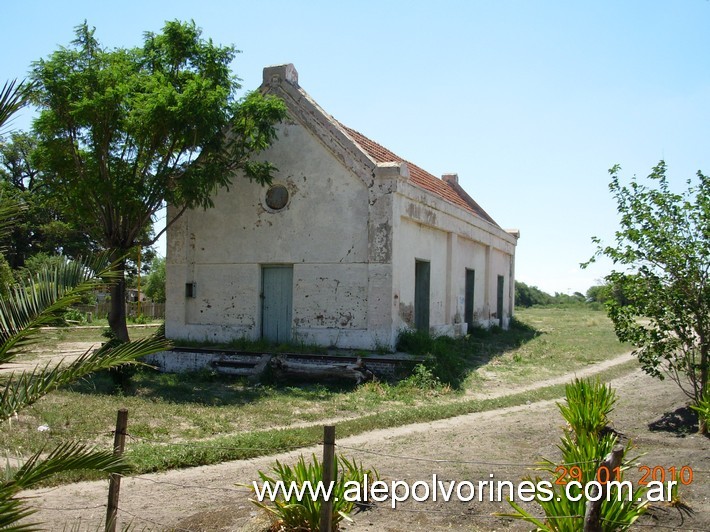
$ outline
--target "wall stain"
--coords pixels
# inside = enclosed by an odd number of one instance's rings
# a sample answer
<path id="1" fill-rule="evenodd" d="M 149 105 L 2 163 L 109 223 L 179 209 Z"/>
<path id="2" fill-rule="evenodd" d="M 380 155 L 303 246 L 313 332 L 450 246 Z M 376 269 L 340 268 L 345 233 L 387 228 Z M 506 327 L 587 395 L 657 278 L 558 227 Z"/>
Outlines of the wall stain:
<path id="1" fill-rule="evenodd" d="M 405 304 L 400 302 L 399 309 L 399 313 L 401 318 L 407 325 L 412 326 L 414 325 L 414 304 Z"/>

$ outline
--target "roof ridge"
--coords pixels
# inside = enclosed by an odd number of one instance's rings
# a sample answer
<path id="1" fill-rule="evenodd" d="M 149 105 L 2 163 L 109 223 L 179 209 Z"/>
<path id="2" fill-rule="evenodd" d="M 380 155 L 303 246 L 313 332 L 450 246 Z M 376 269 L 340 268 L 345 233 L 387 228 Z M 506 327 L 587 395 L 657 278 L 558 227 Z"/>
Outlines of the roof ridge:
<path id="1" fill-rule="evenodd" d="M 439 178 L 408 160 L 396 154 L 381 144 L 376 142 L 354 129 L 333 118 L 336 123 L 371 157 L 377 162 L 404 162 L 408 165 L 410 180 L 414 185 L 438 196 L 448 202 L 464 209 L 494 225 L 499 226 L 473 198 L 457 183 L 452 183 Z"/>

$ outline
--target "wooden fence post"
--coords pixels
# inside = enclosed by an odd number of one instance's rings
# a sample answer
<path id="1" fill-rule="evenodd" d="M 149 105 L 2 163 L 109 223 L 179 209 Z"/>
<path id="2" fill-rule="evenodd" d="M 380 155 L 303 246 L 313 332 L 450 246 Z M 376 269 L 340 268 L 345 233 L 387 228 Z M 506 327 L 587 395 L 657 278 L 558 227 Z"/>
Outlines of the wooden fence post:
<path id="1" fill-rule="evenodd" d="M 324 434 L 322 472 L 322 476 L 323 488 L 327 489 L 335 479 L 335 426 L 324 426 Z M 320 532 L 332 532 L 332 527 L 333 495 L 331 491 L 331 495 L 326 502 L 321 494 L 321 498 Z"/>
<path id="2" fill-rule="evenodd" d="M 612 451 L 604 458 L 597 471 L 596 479 L 599 483 L 599 478 L 605 477 L 606 482 L 602 483 L 601 494 L 596 486 L 593 486 L 591 495 L 599 500 L 594 501 L 588 500 L 586 504 L 583 528 L 584 532 L 602 532 L 601 513 L 601 509 L 602 503 L 607 496 L 608 489 L 607 482 L 613 480 L 613 476 L 616 468 L 620 467 L 624 451 L 623 445 L 616 445 Z M 603 475 L 598 472 L 605 470 Z"/>
<path id="3" fill-rule="evenodd" d="M 111 473 L 110 478 L 106 519 L 105 532 L 115 532 L 116 526 L 120 487 L 121 475 Z M 114 455 L 119 456 L 123 454 L 125 446 L 125 440 L 128 416 L 128 409 L 118 410 L 115 434 L 114 435 L 114 447 L 113 449 Z"/>

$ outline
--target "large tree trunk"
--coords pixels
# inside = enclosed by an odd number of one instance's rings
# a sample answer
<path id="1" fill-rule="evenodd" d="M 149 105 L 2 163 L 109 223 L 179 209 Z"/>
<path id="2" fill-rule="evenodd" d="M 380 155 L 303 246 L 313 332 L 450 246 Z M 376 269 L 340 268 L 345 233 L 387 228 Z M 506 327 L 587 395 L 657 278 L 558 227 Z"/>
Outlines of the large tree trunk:
<path id="1" fill-rule="evenodd" d="M 126 319 L 126 286 L 124 273 L 125 271 L 125 259 L 121 259 L 116 266 L 116 270 L 119 274 L 119 280 L 110 286 L 110 308 L 108 316 L 108 322 L 114 337 L 111 341 L 120 343 L 129 341 L 129 338 Z M 111 369 L 110 373 L 115 386 L 119 387 L 124 394 L 129 394 L 131 387 L 131 378 L 134 372 L 134 367 L 124 365 Z"/>
<path id="2" fill-rule="evenodd" d="M 124 274 L 125 268 L 125 260 L 121 260 L 117 265 L 116 268 L 119 273 L 119 280 L 110 286 L 110 308 L 108 316 L 108 322 L 111 329 L 116 338 L 123 342 L 129 341 L 129 338 L 126 319 L 126 286 Z"/>

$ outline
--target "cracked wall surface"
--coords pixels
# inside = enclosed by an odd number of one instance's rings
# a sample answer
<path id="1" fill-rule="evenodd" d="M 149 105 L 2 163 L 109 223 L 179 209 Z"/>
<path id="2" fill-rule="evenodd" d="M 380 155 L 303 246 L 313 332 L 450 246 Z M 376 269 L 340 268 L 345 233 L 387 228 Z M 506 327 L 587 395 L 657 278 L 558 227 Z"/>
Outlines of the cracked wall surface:
<path id="1" fill-rule="evenodd" d="M 465 302 L 465 270 L 476 271 L 474 294 L 475 318 L 480 324 L 507 323 L 513 304 L 514 257 L 517 238 L 495 225 L 411 183 L 407 162 L 376 162 L 353 141 L 339 124 L 298 87 L 297 74 L 291 64 L 266 68 L 262 90 L 282 97 L 289 108 L 289 118 L 278 127 L 278 140 L 259 158 L 272 162 L 279 170 L 273 182 L 287 190 L 288 198 L 282 209 L 267 205 L 266 190 L 236 174 L 230 189 L 217 192 L 214 209 L 189 211 L 168 230 L 166 332 L 169 338 L 225 341 L 240 337 L 260 338 L 262 325 L 262 274 L 264 266 L 287 266 L 293 269 L 291 323 L 293 340 L 332 346 L 359 348 L 394 347 L 399 330 L 415 325 L 414 276 L 416 260 L 431 262 L 430 323 L 433 333 L 460 334 Z M 495 315 L 498 275 L 506 278 L 506 296 L 502 318 Z M 186 282 L 195 288 L 195 297 L 186 297 Z M 169 220 L 175 211 L 168 207 Z"/>
<path id="2" fill-rule="evenodd" d="M 289 194 L 287 205 L 281 210 L 270 209 L 265 202 L 266 190 L 236 175 L 229 191 L 221 190 L 214 199 L 215 207 L 206 211 L 198 210 L 189 212 L 174 226 L 169 237 L 169 305 L 173 310 L 167 326 L 169 337 L 214 340 L 224 340 L 244 336 L 255 339 L 261 335 L 261 267 L 271 265 L 292 265 L 294 273 L 293 314 L 294 335 L 299 338 L 318 337 L 322 341 L 340 341 L 342 345 L 373 343 L 368 329 L 368 264 L 371 247 L 369 243 L 370 191 L 363 181 L 330 154 L 323 144 L 296 121 L 279 126 L 279 141 L 262 156 L 280 169 L 274 182 L 285 186 Z M 183 286 L 188 282 L 196 282 L 196 298 L 185 298 Z M 378 239 L 379 255 L 386 258 L 389 235 Z M 345 329 L 347 334 L 333 340 L 329 329 Z"/>

